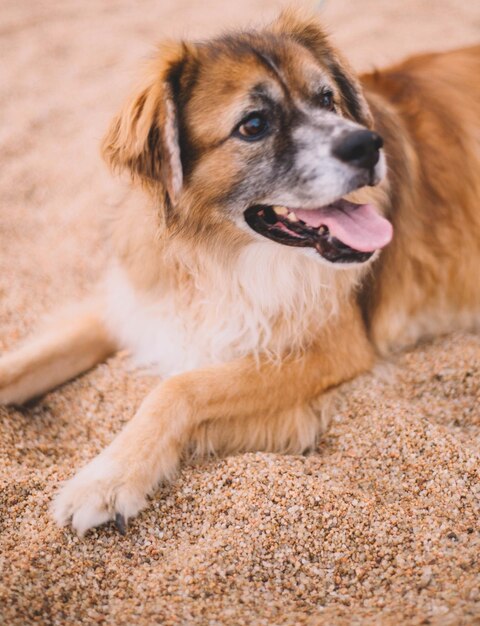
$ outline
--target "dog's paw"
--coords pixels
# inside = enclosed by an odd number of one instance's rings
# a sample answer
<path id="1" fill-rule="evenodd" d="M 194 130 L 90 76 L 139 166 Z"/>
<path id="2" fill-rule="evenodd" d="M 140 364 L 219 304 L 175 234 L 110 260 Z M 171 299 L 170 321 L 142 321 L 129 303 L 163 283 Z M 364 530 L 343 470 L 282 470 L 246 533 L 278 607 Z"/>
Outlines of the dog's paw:
<path id="1" fill-rule="evenodd" d="M 135 479 L 128 467 L 124 469 L 104 452 L 77 473 L 71 480 L 67 481 L 53 502 L 52 511 L 55 520 L 61 526 L 66 526 L 70 520 L 72 526 L 79 536 L 83 536 L 86 531 L 111 520 L 115 522 L 118 530 L 124 535 L 128 519 L 136 515 L 146 504 L 145 492 Z"/>
<path id="2" fill-rule="evenodd" d="M 0 405 L 7 405 L 17 403 L 18 399 L 15 393 L 15 386 L 13 383 L 15 372 L 14 368 L 11 363 L 11 359 L 10 355 L 5 355 L 0 357 Z"/>
<path id="3" fill-rule="evenodd" d="M 36 398 L 44 392 L 48 390 L 43 384 L 41 372 L 39 372 L 27 362 L 21 352 L 8 353 L 0 357 L 0 406 L 7 405 L 19 406 L 28 402 Z"/>

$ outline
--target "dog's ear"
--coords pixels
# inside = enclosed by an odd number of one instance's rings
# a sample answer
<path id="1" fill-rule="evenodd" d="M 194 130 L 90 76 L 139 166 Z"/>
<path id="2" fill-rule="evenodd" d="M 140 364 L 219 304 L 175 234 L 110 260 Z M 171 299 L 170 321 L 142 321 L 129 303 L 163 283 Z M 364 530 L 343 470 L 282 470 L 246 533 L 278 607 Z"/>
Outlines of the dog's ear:
<path id="1" fill-rule="evenodd" d="M 134 179 L 139 179 L 147 183 L 161 183 L 171 205 L 176 205 L 183 183 L 183 177 L 179 138 L 179 126 L 177 104 L 181 72 L 189 53 L 188 48 L 182 44 L 166 44 L 160 48 L 157 58 L 150 64 L 147 79 L 143 87 L 128 101 L 120 112 L 113 120 L 102 144 L 102 154 L 109 165 L 116 170 L 128 170 Z"/>
<path id="2" fill-rule="evenodd" d="M 325 32 L 320 25 L 316 17 L 302 13 L 294 9 L 288 9 L 283 11 L 272 27 L 273 32 L 278 35 L 287 36 L 306 48 L 329 70 L 339 89 L 343 99 L 345 111 L 352 119 L 365 126 L 371 128 L 373 124 L 373 119 L 367 102 L 365 98 L 360 84 L 349 64 L 332 47 Z"/>

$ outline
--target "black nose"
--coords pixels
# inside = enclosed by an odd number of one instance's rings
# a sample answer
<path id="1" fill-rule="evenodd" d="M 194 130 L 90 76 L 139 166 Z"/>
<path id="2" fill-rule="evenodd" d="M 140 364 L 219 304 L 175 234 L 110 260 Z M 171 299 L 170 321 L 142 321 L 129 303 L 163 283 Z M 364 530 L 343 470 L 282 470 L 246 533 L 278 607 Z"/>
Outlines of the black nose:
<path id="1" fill-rule="evenodd" d="M 375 166 L 379 159 L 379 151 L 383 144 L 383 140 L 377 133 L 366 130 L 359 130 L 350 133 L 339 140 L 333 147 L 332 151 L 334 156 L 342 161 L 361 168 L 371 169 Z"/>

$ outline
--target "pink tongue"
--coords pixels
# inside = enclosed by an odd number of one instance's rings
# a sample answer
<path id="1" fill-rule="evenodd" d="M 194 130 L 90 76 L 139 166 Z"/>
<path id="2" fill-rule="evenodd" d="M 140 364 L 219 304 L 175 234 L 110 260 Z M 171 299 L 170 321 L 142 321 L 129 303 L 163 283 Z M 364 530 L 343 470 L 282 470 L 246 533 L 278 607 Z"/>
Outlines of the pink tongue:
<path id="1" fill-rule="evenodd" d="M 344 244 L 358 251 L 365 252 L 370 252 L 383 247 L 391 241 L 393 232 L 391 223 L 377 212 L 373 205 L 368 204 L 360 205 L 342 199 L 322 208 L 313 210 L 295 210 L 296 216 L 310 226 L 317 228 L 323 225 L 328 227 L 331 235 L 339 240 Z"/>

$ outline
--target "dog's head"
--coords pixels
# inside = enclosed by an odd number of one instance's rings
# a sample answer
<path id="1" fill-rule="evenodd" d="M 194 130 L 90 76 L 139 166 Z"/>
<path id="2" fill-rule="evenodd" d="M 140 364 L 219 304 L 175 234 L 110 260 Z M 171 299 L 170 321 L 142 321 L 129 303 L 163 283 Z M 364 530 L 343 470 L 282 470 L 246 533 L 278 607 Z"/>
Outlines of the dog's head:
<path id="1" fill-rule="evenodd" d="M 370 205 L 360 205 L 349 202 L 343 196 L 361 187 L 379 183 L 385 169 L 381 137 L 371 130 L 372 117 L 358 82 L 346 64 L 330 46 L 322 30 L 315 20 L 305 20 L 291 14 L 283 14 L 271 27 L 263 31 L 225 36 L 205 43 L 163 46 L 152 67 L 148 82 L 115 119 L 105 139 L 103 147 L 105 157 L 116 169 L 128 169 L 134 177 L 155 192 L 176 231 L 228 227 L 245 236 L 266 238 L 278 245 L 291 246 L 333 263 L 357 263 L 365 261 L 391 239 L 391 225 Z"/>

